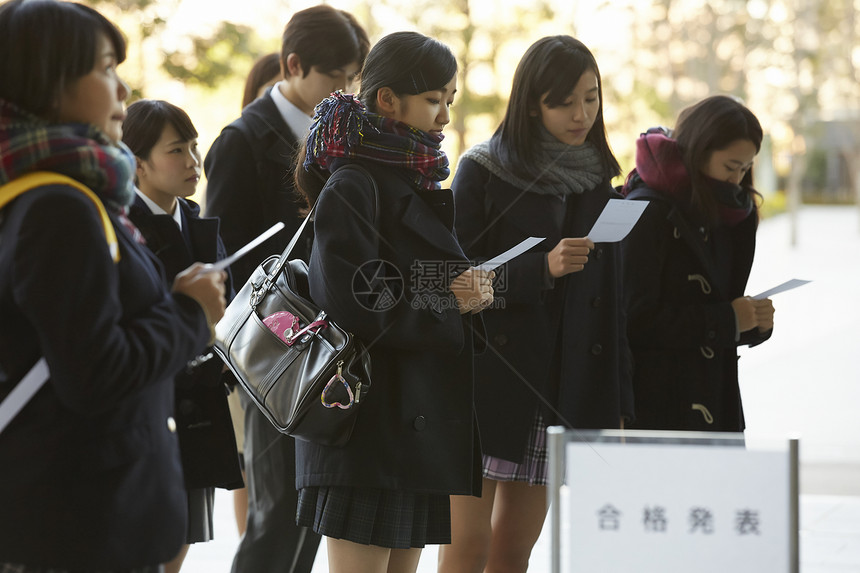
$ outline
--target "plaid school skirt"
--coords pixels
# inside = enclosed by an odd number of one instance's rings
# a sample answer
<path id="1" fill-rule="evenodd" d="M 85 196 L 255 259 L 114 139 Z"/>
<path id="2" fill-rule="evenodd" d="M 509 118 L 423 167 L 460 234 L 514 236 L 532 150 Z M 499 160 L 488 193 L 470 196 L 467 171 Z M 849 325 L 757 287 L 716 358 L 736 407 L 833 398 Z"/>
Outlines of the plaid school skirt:
<path id="1" fill-rule="evenodd" d="M 538 411 L 530 431 L 522 464 L 486 455 L 483 456 L 483 477 L 496 481 L 510 481 L 525 482 L 531 485 L 547 485 L 548 463 L 548 455 L 546 445 L 546 425 Z"/>
<path id="2" fill-rule="evenodd" d="M 449 495 L 423 494 L 380 489 L 333 486 L 329 487 L 309 487 L 300 489 L 297 510 L 297 525 L 309 528 L 323 536 L 350 541 L 361 544 L 390 548 L 419 548 L 429 544 L 449 544 L 451 540 Z"/>

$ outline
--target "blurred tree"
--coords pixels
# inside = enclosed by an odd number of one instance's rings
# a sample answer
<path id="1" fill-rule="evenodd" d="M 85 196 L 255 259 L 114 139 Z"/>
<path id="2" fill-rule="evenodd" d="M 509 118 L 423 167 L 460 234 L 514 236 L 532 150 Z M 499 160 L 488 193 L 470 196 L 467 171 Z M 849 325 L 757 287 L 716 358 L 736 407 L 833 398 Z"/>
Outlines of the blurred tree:
<path id="1" fill-rule="evenodd" d="M 158 41 L 158 34 L 163 31 L 169 17 L 176 9 L 179 0 L 80 0 L 85 4 L 97 9 L 107 17 L 118 24 L 124 33 L 129 36 L 128 57 L 136 62 L 136 75 L 124 77 L 131 87 L 130 101 L 143 98 L 144 88 L 147 84 L 148 72 L 151 68 L 145 58 L 149 52 L 146 47 Z"/>
<path id="2" fill-rule="evenodd" d="M 453 163 L 468 146 L 470 127 L 476 123 L 495 128 L 503 114 L 511 85 L 500 85 L 501 67 L 512 70 L 516 63 L 504 58 L 503 48 L 518 40 L 528 45 L 538 37 L 533 35 L 540 25 L 552 20 L 554 14 L 550 0 L 537 0 L 506 3 L 504 9 L 479 0 L 450 0 L 428 3 L 405 0 L 384 0 L 374 3 L 368 23 L 385 17 L 392 10 L 410 26 L 445 43 L 455 52 L 460 68 L 457 94 L 455 101 L 450 129 L 456 138 L 455 148 L 449 151 Z"/>
<path id="3" fill-rule="evenodd" d="M 165 53 L 162 67 L 172 77 L 182 82 L 193 83 L 210 88 L 215 88 L 224 80 L 230 77 L 244 77 L 256 57 L 264 51 L 252 27 L 222 21 L 211 36 L 196 36 L 189 38 L 190 51 L 174 51 Z"/>
<path id="4" fill-rule="evenodd" d="M 633 78 L 627 91 L 614 94 L 628 111 L 627 117 L 641 117 L 639 113 L 645 107 L 649 116 L 659 124 L 670 126 L 681 109 L 712 93 L 727 93 L 745 99 L 747 95 L 747 80 L 744 72 L 745 54 L 750 45 L 759 41 L 746 33 L 750 17 L 745 8 L 746 0 L 714 0 L 704 4 L 679 0 L 651 0 L 650 5 L 631 4 L 626 8 L 635 12 L 634 25 L 631 30 L 633 48 L 629 53 L 628 65 Z M 639 131 L 643 130 L 650 125 L 639 125 Z"/>

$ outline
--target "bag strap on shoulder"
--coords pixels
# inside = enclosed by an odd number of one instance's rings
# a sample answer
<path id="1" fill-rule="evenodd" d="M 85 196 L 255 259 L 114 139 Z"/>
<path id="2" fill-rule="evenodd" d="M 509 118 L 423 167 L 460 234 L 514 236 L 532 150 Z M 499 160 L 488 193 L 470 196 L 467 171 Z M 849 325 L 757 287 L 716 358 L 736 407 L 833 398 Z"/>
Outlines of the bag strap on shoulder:
<path id="1" fill-rule="evenodd" d="M 270 281 L 274 280 L 288 262 L 290 254 L 299 240 L 309 221 L 312 220 L 316 205 L 315 203 L 310 210 L 285 249 L 281 255 L 277 265 L 273 269 L 268 277 Z M 368 179 L 371 184 L 374 196 L 374 224 L 378 224 L 380 217 L 380 200 L 378 187 L 374 178 L 368 170 L 359 164 L 351 163 L 342 166 L 335 171 L 338 172 L 348 169 L 362 173 Z"/>
<path id="2" fill-rule="evenodd" d="M 65 185 L 78 189 L 92 201 L 98 210 L 103 226 L 107 242 L 114 262 L 119 262 L 120 256 L 115 230 L 102 202 L 88 187 L 70 177 L 49 171 L 37 171 L 20 177 L 0 187 L 0 209 L 27 191 L 40 187 L 57 184 Z M 45 358 L 40 358 L 4 400 L 0 401 L 0 433 L 2 431 L 48 380 L 50 375 Z"/>
<path id="3" fill-rule="evenodd" d="M 73 178 L 55 172 L 43 171 L 36 171 L 18 178 L 0 187 L 0 209 L 26 191 L 40 187 L 57 184 L 66 185 L 78 189 L 91 200 L 98 210 L 112 258 L 115 263 L 120 261 L 120 253 L 116 235 L 113 225 L 103 204 L 93 191 Z"/>

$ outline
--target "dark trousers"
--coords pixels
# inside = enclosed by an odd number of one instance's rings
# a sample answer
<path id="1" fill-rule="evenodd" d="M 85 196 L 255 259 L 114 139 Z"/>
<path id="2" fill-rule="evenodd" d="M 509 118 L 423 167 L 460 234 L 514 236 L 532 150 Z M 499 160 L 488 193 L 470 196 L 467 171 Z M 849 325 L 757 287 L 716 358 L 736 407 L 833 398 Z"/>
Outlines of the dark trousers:
<path id="1" fill-rule="evenodd" d="M 249 503 L 247 529 L 239 544 L 232 566 L 232 573 L 309 573 L 312 569 L 321 537 L 310 529 L 296 525 L 297 493 L 295 486 L 295 444 L 293 439 L 278 432 L 250 400 L 244 391 L 239 391 L 245 411 L 245 429 L 244 456 Z"/>

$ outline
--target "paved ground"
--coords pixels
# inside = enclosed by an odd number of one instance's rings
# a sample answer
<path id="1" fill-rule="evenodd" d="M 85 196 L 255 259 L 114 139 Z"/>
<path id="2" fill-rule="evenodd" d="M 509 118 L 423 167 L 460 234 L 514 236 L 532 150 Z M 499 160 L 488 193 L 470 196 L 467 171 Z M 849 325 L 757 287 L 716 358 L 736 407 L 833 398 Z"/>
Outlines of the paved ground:
<path id="1" fill-rule="evenodd" d="M 860 335 L 857 330 L 860 323 L 860 211 L 855 207 L 804 207 L 798 219 L 796 247 L 789 246 L 790 219 L 784 215 L 764 221 L 760 227 L 756 260 L 748 290 L 752 295 L 791 278 L 812 279 L 812 284 L 775 296 L 776 331 L 769 343 L 743 352 L 740 367 L 748 434 L 801 437 L 801 573 L 860 573 L 860 415 L 856 412 L 860 401 Z M 215 541 L 191 547 L 183 573 L 228 573 L 237 539 L 229 493 L 219 489 L 216 498 Z M 548 572 L 550 560 L 547 526 L 533 553 L 530 572 Z M 436 547 L 428 547 L 421 558 L 419 573 L 436 572 Z M 326 552 L 321 548 L 313 573 L 327 572 Z"/>
<path id="2" fill-rule="evenodd" d="M 801 573 L 837 573 L 860 572 L 860 497 L 802 494 L 800 506 L 801 516 L 800 544 L 801 548 Z M 183 573 L 229 573 L 233 552 L 238 541 L 228 492 L 219 489 L 216 498 L 216 541 L 192 546 L 183 568 Z M 533 552 L 529 571 L 540 573 L 550 571 L 550 555 L 549 528 L 548 523 Z M 424 549 L 419 566 L 419 573 L 436 573 L 437 546 L 430 546 Z M 328 571 L 324 546 L 321 547 L 312 573 L 324 573 Z"/>

